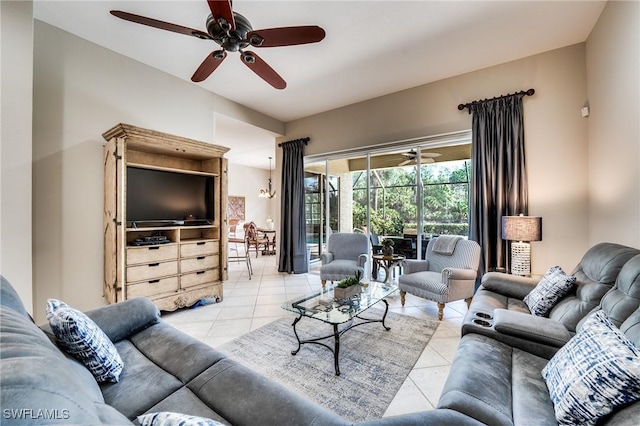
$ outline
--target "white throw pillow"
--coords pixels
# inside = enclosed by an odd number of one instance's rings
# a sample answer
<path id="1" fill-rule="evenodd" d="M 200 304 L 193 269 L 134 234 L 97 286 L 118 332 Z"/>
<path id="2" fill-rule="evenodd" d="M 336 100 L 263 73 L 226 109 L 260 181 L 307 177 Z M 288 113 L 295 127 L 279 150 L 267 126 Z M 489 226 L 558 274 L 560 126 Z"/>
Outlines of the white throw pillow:
<path id="1" fill-rule="evenodd" d="M 609 319 L 603 311 L 599 310 L 587 318 L 578 333 L 555 354 L 542 371 L 542 375 L 547 385 L 554 407 L 556 420 L 561 424 L 593 425 L 602 417 L 613 411 L 616 407 L 628 404 L 640 398 L 640 351 Z"/>
<path id="2" fill-rule="evenodd" d="M 117 350 L 106 334 L 88 317 L 83 313 L 72 308 L 62 301 L 55 299 L 47 299 L 46 315 L 56 339 L 62 348 L 84 364 L 98 382 L 117 382 L 123 369 L 123 363 Z"/>
<path id="3" fill-rule="evenodd" d="M 523 300 L 527 305 L 533 315 L 540 316 L 547 316 L 549 312 L 561 298 L 569 292 L 576 281 L 576 277 L 566 274 L 560 266 L 554 266 L 547 271 L 542 279 L 536 286 Z"/>
<path id="4" fill-rule="evenodd" d="M 148 413 L 137 417 L 138 423 L 142 426 L 224 426 L 223 424 L 207 418 L 194 416 L 172 412 L 159 412 L 155 413 Z"/>

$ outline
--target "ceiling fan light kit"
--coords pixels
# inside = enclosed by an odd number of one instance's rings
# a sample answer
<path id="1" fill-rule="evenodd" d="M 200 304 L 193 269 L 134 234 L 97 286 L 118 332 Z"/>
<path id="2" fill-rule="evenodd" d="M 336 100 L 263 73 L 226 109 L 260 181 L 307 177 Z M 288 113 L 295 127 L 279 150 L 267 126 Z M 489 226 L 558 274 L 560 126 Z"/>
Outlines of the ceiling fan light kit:
<path id="1" fill-rule="evenodd" d="M 214 51 L 205 58 L 191 78 L 193 82 L 201 82 L 208 78 L 226 58 L 228 52 L 240 52 L 240 60 L 251 70 L 276 89 L 286 89 L 286 82 L 280 75 L 255 53 L 244 49 L 251 46 L 257 48 L 286 46 L 315 43 L 324 39 L 325 31 L 317 26 L 303 26 L 285 27 L 254 30 L 246 17 L 232 10 L 231 0 L 207 0 L 211 12 L 206 21 L 207 32 L 202 31 L 118 10 L 111 10 L 111 14 L 121 19 L 147 26 L 203 39 L 215 41 L 223 49 Z"/>

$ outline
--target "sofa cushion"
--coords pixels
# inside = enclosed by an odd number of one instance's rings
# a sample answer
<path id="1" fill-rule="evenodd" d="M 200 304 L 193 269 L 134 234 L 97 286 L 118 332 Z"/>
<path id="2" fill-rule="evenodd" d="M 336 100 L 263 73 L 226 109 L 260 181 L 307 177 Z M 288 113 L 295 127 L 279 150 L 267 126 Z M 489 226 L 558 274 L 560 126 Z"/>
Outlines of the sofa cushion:
<path id="1" fill-rule="evenodd" d="M 115 408 L 130 420 L 133 421 L 137 416 L 146 412 L 153 406 L 184 385 L 184 383 L 150 360 L 142 353 L 128 340 L 123 340 L 115 344 L 126 366 L 122 373 L 118 383 L 102 383 L 101 387 L 105 402 Z M 182 359 L 181 353 L 174 358 Z M 173 346 L 174 351 L 180 346 Z"/>
<path id="2" fill-rule="evenodd" d="M 223 426 L 222 424 L 211 419 L 196 416 L 173 412 L 156 412 L 142 415 L 137 417 L 138 423 L 142 426 Z"/>
<path id="3" fill-rule="evenodd" d="M 556 419 L 561 424 L 575 424 L 594 425 L 599 418 L 606 415 L 619 406 L 628 404 L 640 398 L 640 350 L 614 326 L 603 311 L 599 310 L 588 318 L 578 332 L 549 362 L 541 372 L 546 382 L 554 405 Z"/>
<path id="4" fill-rule="evenodd" d="M 112 342 L 96 324 L 83 313 L 72 308 L 65 303 L 55 299 L 48 299 L 46 311 L 47 318 L 55 336 L 62 348 L 82 362 L 94 376 L 98 382 L 117 382 L 123 368 L 123 364 L 119 354 Z"/>
<path id="5" fill-rule="evenodd" d="M 495 425 L 509 425 L 516 424 L 516 419 L 536 419 L 536 424 L 555 424 L 553 406 L 540 373 L 546 364 L 547 360 L 481 335 L 475 334 L 466 334 L 461 340 L 455 355 L 437 407 L 455 410 L 486 424 Z"/>
<path id="6" fill-rule="evenodd" d="M 612 289 L 605 294 L 600 303 L 600 307 L 604 310 L 611 321 L 618 327 L 640 306 L 640 254 L 629 260 L 624 266 L 620 272 Z"/>
<path id="7" fill-rule="evenodd" d="M 3 410 L 3 423 L 31 425 L 42 424 L 126 424 L 127 419 L 110 406 L 104 404 L 100 395 L 95 390 L 96 382 L 84 367 L 66 357 L 34 323 L 22 309 L 14 310 L 3 305 L 0 315 L 0 370 L 2 374 L 0 394 L 0 405 Z"/>
<path id="8" fill-rule="evenodd" d="M 640 254 L 640 250 L 614 243 L 601 243 L 593 246 L 586 252 L 580 262 L 570 275 L 576 276 L 576 285 L 566 296 L 559 301 L 549 314 L 549 318 L 553 319 L 561 323 L 571 332 L 576 332 L 578 323 L 594 309 L 599 305 L 602 298 L 613 286 L 624 265 L 632 258 Z"/>
<path id="9" fill-rule="evenodd" d="M 548 313 L 556 304 L 573 286 L 577 277 L 567 275 L 560 266 L 554 266 L 547 271 L 542 279 L 530 293 L 526 295 L 523 300 L 527 305 L 533 315 L 540 316 L 546 316 Z"/>

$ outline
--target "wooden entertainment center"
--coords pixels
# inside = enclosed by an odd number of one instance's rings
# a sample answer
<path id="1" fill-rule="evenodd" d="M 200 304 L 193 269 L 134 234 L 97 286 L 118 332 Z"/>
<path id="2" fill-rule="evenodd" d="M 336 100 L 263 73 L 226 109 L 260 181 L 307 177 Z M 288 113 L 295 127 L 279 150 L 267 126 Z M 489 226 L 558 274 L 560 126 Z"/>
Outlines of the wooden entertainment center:
<path id="1" fill-rule="evenodd" d="M 162 310 L 170 311 L 192 305 L 202 298 L 211 297 L 223 300 L 223 280 L 227 280 L 227 234 L 226 211 L 227 189 L 227 160 L 223 157 L 229 148 L 124 124 L 119 124 L 102 134 L 107 142 L 104 151 L 104 182 L 105 190 L 104 213 L 104 296 L 109 304 L 135 297 L 142 296 L 149 298 Z M 176 221 L 172 223 L 132 222 L 127 220 L 127 167 L 209 177 L 213 178 L 213 220 L 193 221 Z M 154 238 L 162 239 L 161 243 L 145 241 Z"/>

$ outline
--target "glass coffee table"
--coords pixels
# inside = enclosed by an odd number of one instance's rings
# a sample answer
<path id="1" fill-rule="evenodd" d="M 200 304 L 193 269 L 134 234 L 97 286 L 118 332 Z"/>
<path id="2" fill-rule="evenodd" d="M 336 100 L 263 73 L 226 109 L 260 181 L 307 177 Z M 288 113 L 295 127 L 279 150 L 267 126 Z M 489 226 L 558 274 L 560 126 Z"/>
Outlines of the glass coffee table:
<path id="1" fill-rule="evenodd" d="M 361 293 L 348 299 L 338 300 L 334 299 L 333 288 L 319 290 L 313 293 L 287 301 L 282 305 L 283 309 L 299 315 L 293 322 L 292 327 L 298 343 L 298 347 L 292 351 L 292 355 L 296 355 L 304 344 L 317 344 L 327 348 L 334 353 L 335 374 L 340 376 L 339 361 L 340 338 L 344 333 L 353 328 L 364 324 L 380 322 L 385 330 L 391 330 L 385 323 L 389 305 L 385 298 L 398 291 L 397 285 L 387 283 L 371 282 Z M 331 325 L 333 329 L 333 333 L 324 336 L 301 340 L 296 328 L 299 321 L 304 317 L 312 319 Z M 382 300 L 385 306 L 385 311 L 381 318 L 367 318 L 360 316 L 363 312 Z M 334 341 L 333 347 L 322 342 L 332 337 Z"/>

